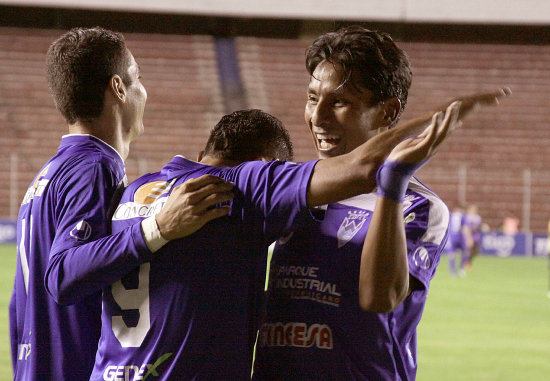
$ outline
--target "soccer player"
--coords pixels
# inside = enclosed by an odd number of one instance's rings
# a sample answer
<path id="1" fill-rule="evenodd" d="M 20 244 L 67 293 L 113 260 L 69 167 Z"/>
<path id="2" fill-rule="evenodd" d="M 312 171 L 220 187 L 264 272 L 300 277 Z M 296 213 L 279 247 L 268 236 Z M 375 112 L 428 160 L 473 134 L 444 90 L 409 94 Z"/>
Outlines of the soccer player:
<path id="1" fill-rule="evenodd" d="M 311 212 L 298 228 L 279 241 L 275 248 L 271 265 L 266 320 L 260 330 L 253 378 L 259 380 L 413 380 L 416 373 L 416 328 L 421 317 L 430 281 L 434 274 L 446 239 L 449 216 L 446 206 L 435 194 L 411 175 L 423 159 L 407 149 L 407 141 L 398 145 L 377 173 L 377 191 L 362 194 Z M 393 129 L 406 104 L 412 75 L 408 57 L 393 41 L 389 35 L 354 26 L 319 36 L 307 50 L 306 63 L 310 78 L 305 109 L 305 120 L 311 131 L 319 158 L 330 160 L 348 155 L 355 148 L 379 138 Z M 460 116 L 475 104 L 494 104 L 498 98 L 509 93 L 507 88 L 490 95 L 461 103 Z M 400 150 L 407 152 L 411 157 L 402 157 Z"/>
<path id="2" fill-rule="evenodd" d="M 458 205 L 453 208 L 450 214 L 449 229 L 449 268 L 451 276 L 457 276 L 455 275 L 466 276 L 464 264 L 467 262 L 467 255 L 468 251 L 467 244 L 464 207 Z M 460 258 L 460 263 L 457 271 L 456 262 L 457 258 Z"/>
<path id="3" fill-rule="evenodd" d="M 47 68 L 48 82 L 57 107 L 67 122 L 69 134 L 62 137 L 58 152 L 41 169 L 28 189 L 21 205 L 17 224 L 18 254 L 13 293 L 10 303 L 10 337 L 15 380 L 88 380 L 92 369 L 100 332 L 101 295 L 93 286 L 98 283 L 110 284 L 128 271 L 151 259 L 158 243 L 192 233 L 211 219 L 225 215 L 228 208 L 207 209 L 217 203 L 229 200 L 232 185 L 213 177 L 198 179 L 174 191 L 169 206 L 156 216 L 110 237 L 110 215 L 117 201 L 117 192 L 125 183 L 124 160 L 128 154 L 130 142 L 143 132 L 143 115 L 147 94 L 140 80 L 139 67 L 120 34 L 100 28 L 75 28 L 62 36 L 51 45 L 47 54 Z M 96 265 L 96 273 L 82 273 L 90 262 Z M 102 266 L 110 266 L 110 272 L 102 272 Z"/>
<path id="4" fill-rule="evenodd" d="M 469 204 L 467 208 L 465 216 L 466 236 L 466 244 L 468 249 L 468 253 L 467 262 L 465 266 L 467 270 L 471 270 L 473 267 L 473 260 L 479 253 L 481 239 L 482 225 L 482 219 L 479 214 L 477 205 L 473 204 Z"/>

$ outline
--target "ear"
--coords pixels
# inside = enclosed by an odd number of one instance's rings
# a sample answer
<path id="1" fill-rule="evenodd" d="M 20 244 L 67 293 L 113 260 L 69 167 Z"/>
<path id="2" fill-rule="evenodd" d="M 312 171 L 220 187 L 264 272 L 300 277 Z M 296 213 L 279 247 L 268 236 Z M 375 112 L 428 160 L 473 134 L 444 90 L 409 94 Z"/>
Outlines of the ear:
<path id="1" fill-rule="evenodd" d="M 204 155 L 204 150 L 203 150 L 199 151 L 199 152 L 197 156 L 197 162 L 200 162 L 202 159 Z"/>
<path id="2" fill-rule="evenodd" d="M 393 126 L 399 115 L 401 110 L 401 103 L 399 99 L 395 97 L 387 99 L 383 102 L 382 107 L 382 111 L 383 113 L 381 126 L 385 127 L 389 127 Z"/>
<path id="3" fill-rule="evenodd" d="M 125 86 L 120 76 L 116 74 L 111 77 L 111 78 L 109 82 L 109 88 L 114 97 L 120 101 L 124 103 L 126 99 L 126 93 Z"/>

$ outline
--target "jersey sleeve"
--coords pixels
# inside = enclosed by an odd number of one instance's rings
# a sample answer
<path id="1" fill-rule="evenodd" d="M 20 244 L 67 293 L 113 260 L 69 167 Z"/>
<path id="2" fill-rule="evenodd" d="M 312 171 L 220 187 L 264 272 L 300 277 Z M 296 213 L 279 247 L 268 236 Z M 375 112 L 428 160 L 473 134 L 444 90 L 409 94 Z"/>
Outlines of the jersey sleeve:
<path id="1" fill-rule="evenodd" d="M 55 186 L 59 187 L 57 206 L 56 232 L 51 249 L 45 280 L 46 289 L 58 303 L 69 304 L 101 290 L 150 258 L 151 254 L 143 238 L 140 225 L 131 226 L 111 236 L 109 214 L 118 184 L 115 175 L 108 164 L 98 161 L 80 166 L 56 182 Z"/>
<path id="2" fill-rule="evenodd" d="M 261 211 L 263 215 L 263 231 L 269 239 L 275 239 L 292 228 L 300 214 L 307 210 L 307 189 L 316 161 L 300 163 L 274 161 L 269 163 L 263 162 L 249 162 L 234 168 L 230 180 L 234 182 L 243 200 L 244 209 L 251 208 Z"/>
<path id="3" fill-rule="evenodd" d="M 14 282 L 13 290 L 9 305 L 9 313 L 10 345 L 11 351 L 12 369 L 15 369 L 16 364 L 17 360 L 17 354 L 19 341 L 17 333 L 17 322 L 16 299 L 16 282 Z"/>
<path id="4" fill-rule="evenodd" d="M 420 281 L 426 289 L 429 288 L 429 284 L 435 273 L 440 257 L 448 238 L 449 214 L 448 210 L 442 201 L 436 198 L 426 198 L 414 205 L 405 212 L 405 229 L 407 244 L 409 271 L 410 275 Z"/>

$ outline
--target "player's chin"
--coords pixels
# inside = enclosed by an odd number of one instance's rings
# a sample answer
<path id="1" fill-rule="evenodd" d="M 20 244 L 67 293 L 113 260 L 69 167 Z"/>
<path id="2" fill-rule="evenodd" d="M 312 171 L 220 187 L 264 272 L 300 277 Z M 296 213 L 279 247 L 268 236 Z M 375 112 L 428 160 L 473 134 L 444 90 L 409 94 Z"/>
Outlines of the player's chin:
<path id="1" fill-rule="evenodd" d="M 334 157 L 339 156 L 346 153 L 346 150 L 343 144 L 336 144 L 332 145 L 329 147 L 323 147 L 319 144 L 316 144 L 316 148 L 318 156 L 321 159 L 326 159 Z"/>

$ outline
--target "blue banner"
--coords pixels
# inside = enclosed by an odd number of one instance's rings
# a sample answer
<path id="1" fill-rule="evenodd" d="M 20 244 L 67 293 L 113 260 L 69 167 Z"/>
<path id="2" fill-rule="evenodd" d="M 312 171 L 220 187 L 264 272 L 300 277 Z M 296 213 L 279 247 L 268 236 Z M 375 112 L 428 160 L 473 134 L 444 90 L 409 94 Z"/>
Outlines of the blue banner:
<path id="1" fill-rule="evenodd" d="M 548 240 L 546 235 L 527 233 L 520 233 L 513 235 L 506 234 L 499 232 L 489 232 L 487 233 L 483 233 L 481 238 L 480 249 L 481 254 L 490 255 L 494 255 L 502 257 L 515 256 L 548 256 Z"/>
<path id="2" fill-rule="evenodd" d="M 4 219 L 0 219 L 0 244 L 12 243 L 16 243 L 17 232 L 16 229 L 16 222 L 11 220 Z"/>

